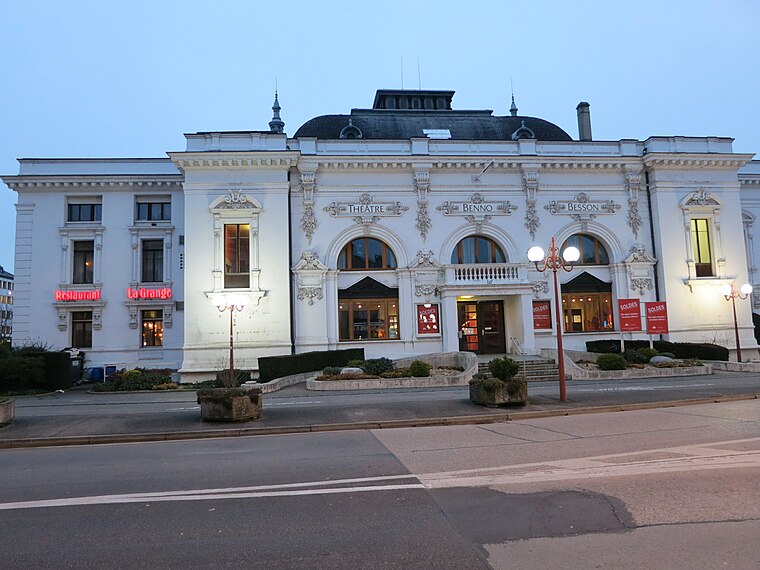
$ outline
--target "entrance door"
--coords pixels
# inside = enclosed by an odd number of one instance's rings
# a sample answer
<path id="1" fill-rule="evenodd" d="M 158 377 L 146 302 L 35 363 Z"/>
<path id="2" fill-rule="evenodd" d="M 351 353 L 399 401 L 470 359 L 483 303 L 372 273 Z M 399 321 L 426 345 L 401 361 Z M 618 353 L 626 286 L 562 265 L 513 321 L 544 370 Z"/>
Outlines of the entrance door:
<path id="1" fill-rule="evenodd" d="M 478 354 L 505 354 L 504 314 L 502 301 L 481 301 L 479 302 L 457 302 L 460 340 L 460 350 L 474 352 Z"/>

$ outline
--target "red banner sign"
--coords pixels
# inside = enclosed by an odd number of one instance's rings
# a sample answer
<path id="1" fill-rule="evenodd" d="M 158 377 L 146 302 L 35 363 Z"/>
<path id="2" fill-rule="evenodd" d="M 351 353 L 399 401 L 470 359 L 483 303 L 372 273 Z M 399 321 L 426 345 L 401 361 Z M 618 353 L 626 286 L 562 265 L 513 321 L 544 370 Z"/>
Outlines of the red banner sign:
<path id="1" fill-rule="evenodd" d="M 551 318 L 551 306 L 550 301 L 533 301 L 533 322 L 535 330 L 548 329 L 552 329 Z"/>
<path id="2" fill-rule="evenodd" d="M 171 288 L 164 287 L 155 289 L 143 288 L 136 289 L 134 288 L 127 288 L 127 299 L 160 299 L 165 300 L 171 298 L 172 294 Z"/>
<path id="3" fill-rule="evenodd" d="M 640 309 L 640 303 L 639 299 L 618 299 L 618 308 L 620 320 L 620 328 L 621 332 L 630 331 L 641 331 L 642 329 Z"/>
<path id="4" fill-rule="evenodd" d="M 429 304 L 428 306 L 422 305 L 417 305 L 417 331 L 419 335 L 426 334 L 437 334 L 440 332 L 439 325 L 439 304 Z"/>
<path id="5" fill-rule="evenodd" d="M 55 290 L 55 301 L 96 301 L 101 299 L 101 290 L 78 291 L 67 291 Z"/>
<path id="6" fill-rule="evenodd" d="M 668 326 L 666 302 L 650 302 L 645 304 L 647 328 L 647 334 L 668 334 Z"/>

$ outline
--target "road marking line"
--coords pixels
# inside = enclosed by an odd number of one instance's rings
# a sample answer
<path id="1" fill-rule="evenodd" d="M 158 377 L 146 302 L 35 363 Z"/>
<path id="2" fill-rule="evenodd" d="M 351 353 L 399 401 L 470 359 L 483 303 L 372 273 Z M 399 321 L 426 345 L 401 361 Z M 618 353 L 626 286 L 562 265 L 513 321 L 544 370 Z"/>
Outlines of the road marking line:
<path id="1" fill-rule="evenodd" d="M 0 510 L 10 510 L 57 507 L 111 504 L 166 502 L 255 498 L 283 497 L 313 495 L 324 495 L 395 490 L 422 489 L 426 488 L 420 483 L 412 484 L 386 485 L 359 487 L 345 487 L 326 489 L 307 489 L 284 491 L 256 492 L 191 495 L 169 495 L 158 497 L 140 494 L 116 496 L 112 495 L 20 502 L 0 504 Z"/>

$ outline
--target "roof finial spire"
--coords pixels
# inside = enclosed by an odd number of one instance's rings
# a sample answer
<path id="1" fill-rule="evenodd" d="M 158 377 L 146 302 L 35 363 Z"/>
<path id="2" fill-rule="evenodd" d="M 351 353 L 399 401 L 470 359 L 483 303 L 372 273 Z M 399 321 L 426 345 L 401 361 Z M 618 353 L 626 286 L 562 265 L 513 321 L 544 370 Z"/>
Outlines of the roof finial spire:
<path id="1" fill-rule="evenodd" d="M 276 88 L 274 103 L 272 107 L 273 113 L 273 118 L 269 123 L 270 131 L 274 133 L 283 133 L 285 123 L 281 120 L 280 116 L 280 112 L 281 108 L 279 104 L 278 97 L 278 92 Z"/>
<path id="2" fill-rule="evenodd" d="M 511 103 L 510 112 L 511 116 L 517 116 L 518 112 L 518 109 L 515 103 L 514 92 L 513 84 L 511 79 L 511 86 L 512 90 Z"/>

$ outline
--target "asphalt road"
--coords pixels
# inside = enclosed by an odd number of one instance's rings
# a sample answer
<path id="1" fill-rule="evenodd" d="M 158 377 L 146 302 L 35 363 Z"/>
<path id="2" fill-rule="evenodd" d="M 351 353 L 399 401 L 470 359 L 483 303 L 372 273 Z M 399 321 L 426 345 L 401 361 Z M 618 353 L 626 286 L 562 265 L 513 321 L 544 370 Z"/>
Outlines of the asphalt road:
<path id="1" fill-rule="evenodd" d="M 4 568 L 414 568 L 740 568 L 760 568 L 760 402 L 755 400 L 685 407 L 537 419 L 498 424 L 321 433 L 189 441 L 0 450 L 0 544 Z"/>

